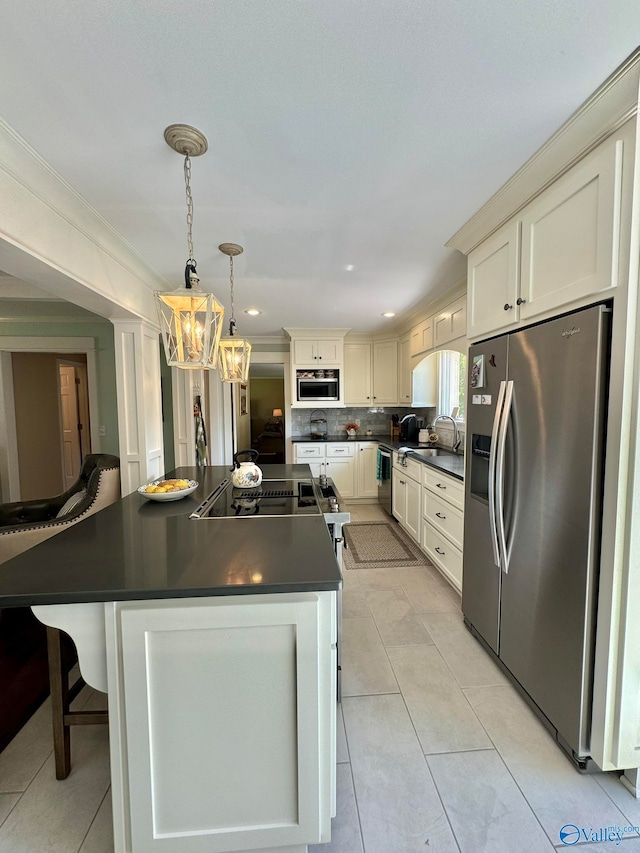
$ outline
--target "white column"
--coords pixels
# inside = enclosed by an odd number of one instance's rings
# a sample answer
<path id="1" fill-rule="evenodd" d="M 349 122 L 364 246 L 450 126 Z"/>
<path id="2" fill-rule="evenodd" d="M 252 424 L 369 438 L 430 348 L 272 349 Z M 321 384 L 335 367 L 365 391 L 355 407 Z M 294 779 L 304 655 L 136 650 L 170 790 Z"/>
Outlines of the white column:
<path id="1" fill-rule="evenodd" d="M 113 320 L 114 334 L 122 492 L 124 496 L 132 492 L 140 485 L 161 476 L 164 471 L 164 462 L 159 351 L 158 339 L 159 329 L 146 322 L 138 320 Z"/>

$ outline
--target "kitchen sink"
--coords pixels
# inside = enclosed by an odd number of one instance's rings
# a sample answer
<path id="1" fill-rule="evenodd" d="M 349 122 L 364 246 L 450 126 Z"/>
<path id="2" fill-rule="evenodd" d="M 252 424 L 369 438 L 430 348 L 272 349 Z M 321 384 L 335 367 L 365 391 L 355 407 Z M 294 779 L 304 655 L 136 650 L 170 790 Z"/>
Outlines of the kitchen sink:
<path id="1" fill-rule="evenodd" d="M 450 456 L 455 454 L 450 451 L 439 448 L 414 448 L 407 452 L 410 454 L 419 456 L 425 458 L 439 456 Z"/>

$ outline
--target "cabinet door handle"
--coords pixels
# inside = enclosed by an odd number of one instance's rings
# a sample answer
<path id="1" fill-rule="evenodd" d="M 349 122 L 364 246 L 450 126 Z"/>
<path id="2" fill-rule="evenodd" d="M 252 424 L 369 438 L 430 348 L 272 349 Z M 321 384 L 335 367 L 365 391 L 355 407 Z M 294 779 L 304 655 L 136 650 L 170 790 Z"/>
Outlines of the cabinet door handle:
<path id="1" fill-rule="evenodd" d="M 437 512 L 435 513 L 437 517 L 443 520 L 446 520 L 446 516 L 443 516 L 441 513 Z"/>
<path id="2" fill-rule="evenodd" d="M 319 358 L 321 361 L 322 357 L 323 356 L 318 356 L 318 360 Z"/>
<path id="3" fill-rule="evenodd" d="M 519 297 L 518 297 L 516 305 L 517 304 L 518 306 L 526 303 L 526 299 Z"/>
<path id="4" fill-rule="evenodd" d="M 436 487 L 443 490 L 446 490 L 447 487 L 446 486 L 441 484 L 442 483 L 438 483 L 437 482 Z"/>
<path id="5" fill-rule="evenodd" d="M 404 481 L 400 480 L 400 482 L 399 480 L 400 484 L 404 485 L 407 483 Z"/>
<path id="6" fill-rule="evenodd" d="M 444 556 L 445 554 L 445 552 L 441 550 L 436 546 L 435 549 L 435 551 L 439 554 Z"/>
<path id="7" fill-rule="evenodd" d="M 512 309 L 513 307 L 513 305 L 508 303 L 505 303 L 504 306 L 504 310 L 507 311 Z"/>

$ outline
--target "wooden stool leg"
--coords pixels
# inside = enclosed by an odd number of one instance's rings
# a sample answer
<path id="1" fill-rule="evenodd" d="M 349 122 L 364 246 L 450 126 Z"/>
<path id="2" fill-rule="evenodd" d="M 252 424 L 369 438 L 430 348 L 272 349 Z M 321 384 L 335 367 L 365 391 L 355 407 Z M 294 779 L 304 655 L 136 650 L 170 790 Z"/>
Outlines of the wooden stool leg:
<path id="1" fill-rule="evenodd" d="M 51 700 L 56 779 L 60 780 L 68 778 L 71 768 L 70 733 L 70 727 L 65 724 L 65 715 L 69 710 L 69 690 L 67 661 L 61 640 L 61 633 L 57 628 L 47 627 L 48 658 Z"/>

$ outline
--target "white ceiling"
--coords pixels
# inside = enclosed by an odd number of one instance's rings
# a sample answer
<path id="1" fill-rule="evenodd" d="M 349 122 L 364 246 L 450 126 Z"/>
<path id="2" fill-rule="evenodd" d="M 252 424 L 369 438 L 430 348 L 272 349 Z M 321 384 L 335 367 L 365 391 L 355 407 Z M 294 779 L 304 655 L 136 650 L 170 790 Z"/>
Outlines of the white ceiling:
<path id="1" fill-rule="evenodd" d="M 163 128 L 174 122 L 192 123 L 208 136 L 209 152 L 193 162 L 194 242 L 202 284 L 228 305 L 228 259 L 217 252 L 219 242 L 241 242 L 246 251 L 236 262 L 236 310 L 240 334 L 280 334 L 282 327 L 335 326 L 377 332 L 409 313 L 414 305 L 448 287 L 464 274 L 464 258 L 443 246 L 446 240 L 512 174 L 635 48 L 640 30 L 639 0 L 375 0 L 110 0 L 106 3 L 24 1 L 3 5 L 0 39 L 1 116 L 109 221 L 174 287 L 181 282 L 187 253 L 182 161 L 163 141 Z M 251 305 L 263 310 L 257 319 L 241 313 Z M 389 309 L 399 315 L 392 322 L 379 316 Z"/>

